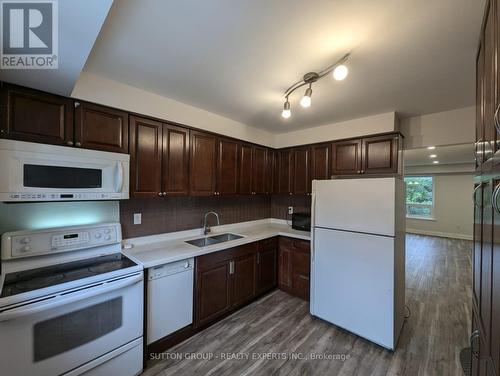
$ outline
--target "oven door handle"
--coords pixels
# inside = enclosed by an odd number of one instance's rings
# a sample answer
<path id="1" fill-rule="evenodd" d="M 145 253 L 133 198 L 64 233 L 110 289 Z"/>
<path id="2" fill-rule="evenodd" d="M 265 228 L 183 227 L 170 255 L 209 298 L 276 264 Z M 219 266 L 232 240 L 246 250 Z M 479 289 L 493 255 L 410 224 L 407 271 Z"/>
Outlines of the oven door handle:
<path id="1" fill-rule="evenodd" d="M 34 314 L 51 309 L 90 298 L 124 288 L 139 283 L 144 280 L 142 273 L 140 273 L 135 275 L 121 279 L 109 282 L 104 282 L 94 286 L 59 295 L 39 303 L 28 304 L 20 307 L 5 310 L 0 313 L 0 322 L 16 319 L 25 316 Z"/>

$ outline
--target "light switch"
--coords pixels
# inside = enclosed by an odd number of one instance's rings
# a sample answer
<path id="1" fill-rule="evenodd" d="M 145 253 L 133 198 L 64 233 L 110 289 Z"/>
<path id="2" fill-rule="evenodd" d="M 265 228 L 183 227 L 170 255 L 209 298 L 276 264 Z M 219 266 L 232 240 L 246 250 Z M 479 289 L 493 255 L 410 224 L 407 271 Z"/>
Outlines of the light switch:
<path id="1" fill-rule="evenodd" d="M 133 218 L 133 223 L 134 225 L 138 225 L 142 223 L 142 213 L 134 213 Z"/>

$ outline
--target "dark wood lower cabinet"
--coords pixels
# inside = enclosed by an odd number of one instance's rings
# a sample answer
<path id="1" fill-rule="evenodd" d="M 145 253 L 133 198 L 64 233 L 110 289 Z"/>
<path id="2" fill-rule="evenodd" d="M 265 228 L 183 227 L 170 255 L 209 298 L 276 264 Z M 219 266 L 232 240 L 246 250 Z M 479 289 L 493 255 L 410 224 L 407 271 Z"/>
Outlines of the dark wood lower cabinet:
<path id="1" fill-rule="evenodd" d="M 256 253 L 253 253 L 238 257 L 231 261 L 233 266 L 230 269 L 230 273 L 232 272 L 233 281 L 232 298 L 232 306 L 237 307 L 246 303 L 253 299 L 256 294 Z"/>
<path id="2" fill-rule="evenodd" d="M 309 300 L 310 296 L 310 241 L 280 237 L 279 244 L 279 287 L 284 291 L 305 300 Z"/>
<path id="3" fill-rule="evenodd" d="M 202 256 L 196 258 L 195 287 L 195 295 L 194 300 L 195 312 L 194 327 L 198 328 L 206 326 L 218 320 L 238 308 L 252 301 L 259 295 L 271 289 L 276 287 L 276 241 L 263 240 L 263 243 L 257 242 Z"/>

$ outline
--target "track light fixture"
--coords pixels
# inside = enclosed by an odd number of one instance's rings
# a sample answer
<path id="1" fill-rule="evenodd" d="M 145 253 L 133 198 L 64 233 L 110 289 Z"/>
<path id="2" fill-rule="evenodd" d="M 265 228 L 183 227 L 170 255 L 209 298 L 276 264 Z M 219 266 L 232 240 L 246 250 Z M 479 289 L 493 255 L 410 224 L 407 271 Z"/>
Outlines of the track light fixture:
<path id="1" fill-rule="evenodd" d="M 289 100 L 289 96 L 297 89 L 306 85 L 309 85 L 300 101 L 301 107 L 307 108 L 311 106 L 312 88 L 312 84 L 332 72 L 333 72 L 333 78 L 338 81 L 344 80 L 348 74 L 348 69 L 344 64 L 349 58 L 351 54 L 347 54 L 333 64 L 319 72 L 310 72 L 305 74 L 302 79 L 291 86 L 284 92 L 285 100 L 282 115 L 283 118 L 288 119 L 291 115 L 291 106 Z"/>

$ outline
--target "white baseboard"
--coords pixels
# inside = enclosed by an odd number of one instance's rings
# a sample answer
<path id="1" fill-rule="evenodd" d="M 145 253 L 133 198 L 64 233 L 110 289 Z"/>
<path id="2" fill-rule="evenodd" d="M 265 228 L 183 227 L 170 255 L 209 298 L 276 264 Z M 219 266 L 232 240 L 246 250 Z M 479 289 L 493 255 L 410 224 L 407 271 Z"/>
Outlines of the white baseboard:
<path id="1" fill-rule="evenodd" d="M 453 238 L 467 240 L 473 240 L 473 236 L 472 235 L 468 235 L 451 233 L 439 232 L 423 230 L 407 228 L 406 231 L 407 233 L 423 235 L 434 236 L 440 237 Z"/>

